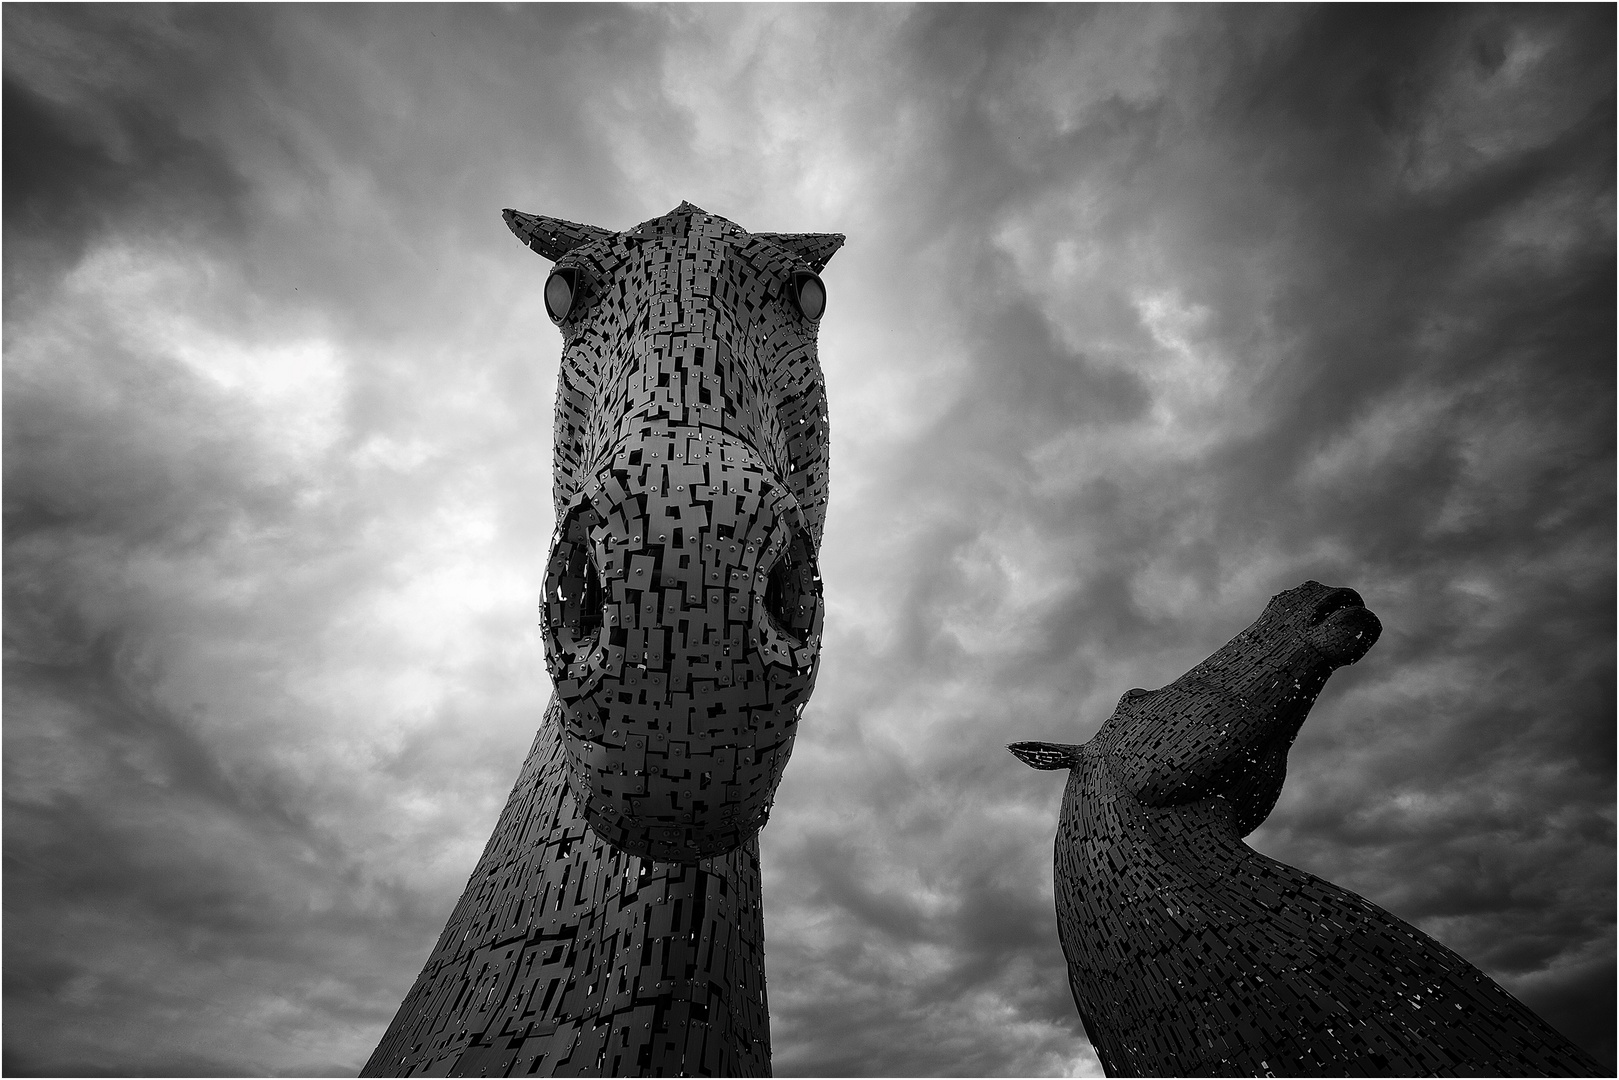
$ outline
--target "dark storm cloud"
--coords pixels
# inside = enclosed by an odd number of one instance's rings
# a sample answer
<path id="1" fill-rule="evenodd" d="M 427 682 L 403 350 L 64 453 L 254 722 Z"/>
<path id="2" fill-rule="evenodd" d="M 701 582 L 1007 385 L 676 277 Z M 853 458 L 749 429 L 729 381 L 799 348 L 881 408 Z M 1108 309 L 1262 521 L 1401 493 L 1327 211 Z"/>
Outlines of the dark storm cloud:
<path id="1" fill-rule="evenodd" d="M 182 132 L 165 103 L 129 98 L 101 99 L 87 109 L 83 101 L 51 99 L 49 92 L 60 86 L 36 87 L 25 81 L 38 67 L 25 61 L 8 67 L 3 86 L 4 138 L 4 235 L 10 249 L 5 286 L 10 314 L 37 289 L 76 263 L 93 237 L 114 228 L 122 232 L 161 232 L 195 243 L 212 236 L 239 238 L 246 184 L 215 147 Z M 151 43 L 137 24 L 120 44 L 138 50 Z M 30 38 L 25 20 L 9 19 L 10 39 Z M 65 10 L 59 14 L 76 21 L 81 15 Z M 150 60 L 163 65 L 166 58 L 149 55 Z"/>
<path id="2" fill-rule="evenodd" d="M 1291 755 L 1289 787 L 1254 845 L 1369 896 L 1457 948 L 1594 1051 L 1613 1058 L 1613 11 L 1599 8 L 1265 9 L 1016 7 L 625 9 L 572 6 L 523 8 L 8 8 L 5 13 L 6 1071 L 349 1074 L 365 1059 L 438 933 L 514 776 L 546 696 L 531 601 L 549 531 L 549 410 L 558 343 L 535 299 L 545 265 L 505 235 L 504 205 L 622 229 L 689 198 L 750 228 L 843 231 L 822 338 L 835 444 L 824 570 L 829 608 L 822 674 L 762 845 L 774 1064 L 778 1074 L 1094 1074 L 1055 937 L 1049 852 L 1062 785 L 1005 754 L 1015 738 L 1086 739 L 1126 688 L 1167 683 L 1251 621 L 1270 594 L 1311 577 L 1360 589 L 1387 629 L 1366 661 L 1336 675 Z"/>

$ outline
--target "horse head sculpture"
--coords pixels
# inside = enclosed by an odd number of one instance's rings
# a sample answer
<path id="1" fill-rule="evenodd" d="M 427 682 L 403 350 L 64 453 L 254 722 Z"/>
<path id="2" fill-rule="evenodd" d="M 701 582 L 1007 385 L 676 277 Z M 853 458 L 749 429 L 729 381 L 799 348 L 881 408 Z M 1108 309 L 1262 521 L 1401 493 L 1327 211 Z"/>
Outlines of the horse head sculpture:
<path id="1" fill-rule="evenodd" d="M 1079 1015 L 1108 1075 L 1599 1075 L 1597 1063 L 1458 954 L 1356 894 L 1263 855 L 1241 842 L 1272 812 L 1283 786 L 1288 750 L 1332 672 L 1365 656 L 1382 629 L 1355 591 L 1309 582 L 1274 597 L 1257 620 L 1201 663 L 1159 690 L 1130 689 L 1092 739 L 1083 745 L 1020 742 L 1008 748 L 1032 768 L 1069 771 L 1053 854 L 1058 930 Z"/>
<path id="2" fill-rule="evenodd" d="M 1086 748 L 1107 761 L 1110 774 L 1124 790 L 1146 807 L 1171 807 L 1218 796 L 1233 812 L 1237 836 L 1246 836 L 1261 824 L 1275 806 L 1285 779 L 1287 753 L 1332 671 L 1363 658 L 1380 636 L 1381 624 L 1355 591 L 1310 581 L 1274 596 L 1256 621 L 1212 655 L 1173 682 L 1157 690 L 1131 689 Z M 1032 760 L 1029 751 L 1044 744 L 1015 744 L 1012 752 L 1035 767 L 1057 767 Z M 1078 749 L 1053 746 L 1045 752 Z"/>
<path id="3" fill-rule="evenodd" d="M 817 560 L 826 511 L 828 426 L 815 338 L 827 295 L 818 273 L 844 241 L 842 235 L 752 233 L 684 202 L 669 213 L 622 233 L 506 209 L 506 223 L 529 247 L 555 264 L 545 285 L 544 304 L 565 338 L 555 412 L 554 497 L 558 520 L 541 601 L 547 663 L 559 696 L 570 787 L 593 831 L 627 853 L 686 864 L 733 850 L 764 825 L 817 671 L 823 606 Z"/>

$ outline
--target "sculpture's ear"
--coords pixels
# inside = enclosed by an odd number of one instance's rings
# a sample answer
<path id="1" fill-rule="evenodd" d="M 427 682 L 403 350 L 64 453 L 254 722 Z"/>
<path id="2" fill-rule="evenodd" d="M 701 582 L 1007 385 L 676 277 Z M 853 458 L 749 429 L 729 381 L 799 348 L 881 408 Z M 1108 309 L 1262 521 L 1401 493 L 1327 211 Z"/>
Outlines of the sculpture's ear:
<path id="1" fill-rule="evenodd" d="M 503 215 L 508 226 L 518 239 L 545 258 L 555 261 L 576 247 L 614 235 L 612 231 L 596 227 L 544 216 L 528 214 L 505 208 Z"/>
<path id="2" fill-rule="evenodd" d="M 1070 769 L 1081 762 L 1084 748 L 1078 745 L 1037 742 L 1021 742 L 1008 745 L 1009 751 L 1030 767 L 1040 770 Z"/>
<path id="3" fill-rule="evenodd" d="M 835 252 L 844 244 L 846 237 L 842 234 L 804 233 L 754 233 L 753 235 L 782 247 L 804 259 L 815 273 L 820 273 Z"/>

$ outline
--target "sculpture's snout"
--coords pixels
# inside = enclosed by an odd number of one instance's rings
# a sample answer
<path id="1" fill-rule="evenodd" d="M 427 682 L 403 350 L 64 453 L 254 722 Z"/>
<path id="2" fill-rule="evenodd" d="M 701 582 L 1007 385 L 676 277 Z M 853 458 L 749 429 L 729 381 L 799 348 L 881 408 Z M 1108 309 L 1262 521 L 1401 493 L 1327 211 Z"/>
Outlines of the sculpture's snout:
<path id="1" fill-rule="evenodd" d="M 812 546 L 794 498 L 745 445 L 705 430 L 630 441 L 574 502 L 554 541 L 546 588 L 546 650 L 556 674 L 582 682 L 605 670 L 608 650 L 633 667 L 724 681 L 731 665 L 755 655 L 763 666 L 802 671 L 812 666 L 818 651 L 821 599 Z M 699 663 L 696 656 L 707 650 L 718 658 Z"/>
<path id="2" fill-rule="evenodd" d="M 1298 607 L 1306 640 L 1335 667 L 1354 663 L 1366 654 L 1379 638 L 1383 626 L 1376 615 L 1366 608 L 1360 594 L 1352 588 L 1327 586 L 1314 582 L 1308 582 L 1297 589 L 1281 595 L 1285 597 L 1299 591 Z"/>
<path id="3" fill-rule="evenodd" d="M 574 791 L 596 829 L 635 853 L 682 862 L 728 850 L 763 825 L 816 673 L 821 625 L 821 593 L 813 546 L 795 498 L 745 443 L 710 429 L 669 428 L 628 439 L 572 502 L 560 524 L 550 559 L 543 603 L 547 661 L 562 701 Z"/>

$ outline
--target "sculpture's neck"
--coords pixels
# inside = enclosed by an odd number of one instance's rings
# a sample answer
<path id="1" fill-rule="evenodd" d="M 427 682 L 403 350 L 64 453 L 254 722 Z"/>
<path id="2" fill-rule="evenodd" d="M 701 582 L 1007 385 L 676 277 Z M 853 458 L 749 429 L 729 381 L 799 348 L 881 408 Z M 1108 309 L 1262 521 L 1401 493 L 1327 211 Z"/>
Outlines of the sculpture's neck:
<path id="1" fill-rule="evenodd" d="M 524 1074 L 763 1075 L 769 1073 L 769 1035 L 765 996 L 757 840 L 695 866 L 643 860 L 612 848 L 590 831 L 566 785 L 554 700 L 498 825 L 432 956 L 366 1068 L 366 1075 L 429 1072 Z"/>

